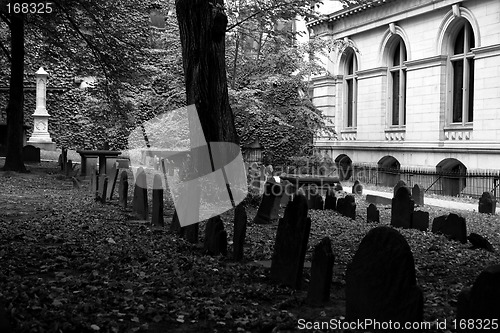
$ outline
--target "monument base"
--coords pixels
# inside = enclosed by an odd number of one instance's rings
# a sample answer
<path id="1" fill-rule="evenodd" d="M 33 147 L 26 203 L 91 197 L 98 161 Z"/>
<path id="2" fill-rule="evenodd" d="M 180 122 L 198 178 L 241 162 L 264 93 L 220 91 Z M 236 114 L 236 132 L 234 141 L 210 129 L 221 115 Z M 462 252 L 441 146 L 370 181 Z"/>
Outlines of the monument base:
<path id="1" fill-rule="evenodd" d="M 37 142 L 27 141 L 27 145 L 31 145 L 35 147 L 39 148 L 43 150 L 50 151 L 55 151 L 56 149 L 56 143 L 52 142 Z"/>

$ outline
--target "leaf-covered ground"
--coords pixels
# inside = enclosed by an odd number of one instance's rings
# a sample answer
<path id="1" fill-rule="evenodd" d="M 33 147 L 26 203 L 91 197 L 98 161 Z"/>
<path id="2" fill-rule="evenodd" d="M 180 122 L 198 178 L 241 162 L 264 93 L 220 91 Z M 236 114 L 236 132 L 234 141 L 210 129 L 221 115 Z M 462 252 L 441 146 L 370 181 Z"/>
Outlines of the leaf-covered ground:
<path id="1" fill-rule="evenodd" d="M 272 254 L 277 225 L 255 225 L 251 223 L 256 207 L 248 207 L 249 221 L 244 263 L 238 263 L 222 257 L 211 257 L 204 254 L 201 245 L 193 245 L 169 234 L 168 229 L 173 207 L 167 199 L 165 207 L 166 227 L 158 230 L 130 218 L 130 212 L 119 207 L 116 201 L 103 205 L 94 201 L 86 187 L 74 189 L 72 182 L 59 174 L 54 163 L 43 163 L 41 167 L 32 167 L 30 174 L 0 172 L 0 299 L 4 301 L 15 332 L 280 332 L 298 331 L 298 319 L 326 321 L 345 317 L 345 267 L 353 256 L 361 239 L 374 224 L 366 223 L 366 204 L 362 197 L 357 197 L 358 213 L 356 220 L 345 218 L 332 211 L 310 211 L 312 226 L 306 261 L 310 263 L 313 246 L 326 236 L 332 239 L 335 261 L 331 300 L 326 306 L 314 308 L 304 305 L 310 271 L 306 263 L 304 290 L 297 291 L 274 285 L 269 280 L 269 264 Z M 499 255 L 448 240 L 442 236 L 411 230 L 400 230 L 411 246 L 415 260 L 418 283 L 423 289 L 425 298 L 424 319 L 430 321 L 447 319 L 449 326 L 455 317 L 457 295 L 462 288 L 471 284 L 482 269 L 499 261 Z M 475 232 L 487 237 L 496 249 L 500 249 L 500 224 L 497 216 L 460 211 L 467 220 L 468 233 Z M 443 209 L 425 206 L 420 208 L 430 212 L 431 218 L 449 213 Z M 223 216 L 230 241 L 232 237 L 232 211 Z M 390 208 L 380 206 L 382 224 L 389 224 Z M 203 236 L 203 222 L 200 227 L 200 242 Z"/>

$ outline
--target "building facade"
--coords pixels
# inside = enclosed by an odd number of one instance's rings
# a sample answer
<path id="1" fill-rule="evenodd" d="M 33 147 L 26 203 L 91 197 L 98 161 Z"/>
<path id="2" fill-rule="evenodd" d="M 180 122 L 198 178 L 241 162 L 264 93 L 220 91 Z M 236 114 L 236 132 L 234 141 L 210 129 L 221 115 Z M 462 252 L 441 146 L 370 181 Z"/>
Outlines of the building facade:
<path id="1" fill-rule="evenodd" d="M 313 101 L 330 119 L 337 133 L 337 138 L 319 137 L 316 141 L 317 150 L 332 157 L 339 165 L 363 165 L 371 168 L 400 169 L 410 168 L 438 172 L 450 171 L 464 174 L 486 169 L 500 169 L 500 0 L 377 0 L 367 4 L 331 13 L 322 19 L 307 23 L 310 34 L 316 38 L 327 38 L 342 46 L 332 49 L 326 62 L 326 73 L 313 79 Z"/>

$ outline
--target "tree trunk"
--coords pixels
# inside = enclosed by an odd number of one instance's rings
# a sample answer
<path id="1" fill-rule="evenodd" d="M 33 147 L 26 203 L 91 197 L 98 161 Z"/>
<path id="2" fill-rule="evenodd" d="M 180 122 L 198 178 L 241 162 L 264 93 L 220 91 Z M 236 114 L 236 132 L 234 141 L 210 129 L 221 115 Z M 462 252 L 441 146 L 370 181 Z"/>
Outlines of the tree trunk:
<path id="1" fill-rule="evenodd" d="M 234 117 L 229 103 L 225 61 L 225 32 L 227 24 L 227 17 L 223 11 L 223 0 L 176 0 L 176 12 L 179 25 L 187 96 L 187 105 L 195 105 L 205 136 L 206 142 L 228 142 L 239 143 L 234 123 Z"/>
<path id="2" fill-rule="evenodd" d="M 23 138 L 24 112 L 24 93 L 23 89 L 24 73 L 24 19 L 22 15 L 18 14 L 11 14 L 11 24 L 10 28 L 11 36 L 11 68 L 10 79 L 9 102 L 6 110 L 7 116 L 7 150 L 5 164 L 3 170 L 7 170 L 21 172 L 27 171 L 22 158 Z"/>

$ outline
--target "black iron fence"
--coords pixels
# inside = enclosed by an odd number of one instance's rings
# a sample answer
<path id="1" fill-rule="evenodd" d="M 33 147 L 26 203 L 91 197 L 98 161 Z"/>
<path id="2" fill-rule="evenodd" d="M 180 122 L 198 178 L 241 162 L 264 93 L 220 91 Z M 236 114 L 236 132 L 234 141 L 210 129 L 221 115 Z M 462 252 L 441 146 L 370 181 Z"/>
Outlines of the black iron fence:
<path id="1" fill-rule="evenodd" d="M 364 183 L 382 186 L 394 186 L 398 180 L 404 180 L 411 188 L 414 184 L 418 184 L 426 189 L 426 193 L 432 193 L 441 195 L 456 196 L 467 196 L 477 198 L 481 196 L 483 192 L 488 191 L 492 193 L 498 200 L 500 197 L 500 170 L 475 170 L 463 172 L 438 171 L 426 168 L 408 168 L 394 169 L 377 167 L 372 165 L 359 165 L 352 165 L 352 179 L 357 179 Z"/>

